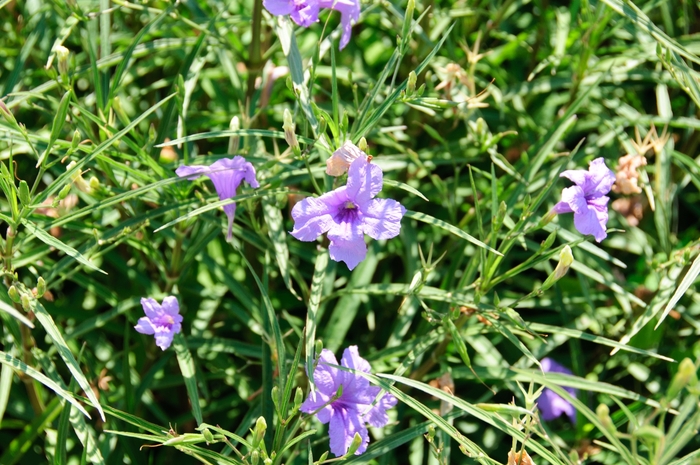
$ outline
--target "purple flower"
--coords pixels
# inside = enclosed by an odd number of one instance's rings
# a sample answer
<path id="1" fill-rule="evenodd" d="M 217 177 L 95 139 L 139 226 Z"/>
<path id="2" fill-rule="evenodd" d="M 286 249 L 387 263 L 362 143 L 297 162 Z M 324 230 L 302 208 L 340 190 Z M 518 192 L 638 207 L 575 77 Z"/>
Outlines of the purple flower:
<path id="1" fill-rule="evenodd" d="M 398 399 L 386 392 L 373 407 L 372 403 L 382 389 L 370 385 L 368 380 L 360 375 L 342 370 L 331 365 L 339 365 L 331 350 L 323 349 L 313 375 L 317 390 L 311 392 L 300 408 L 303 413 L 314 414 L 322 424 L 329 423 L 330 448 L 334 455 L 338 457 L 346 454 L 356 432 L 363 439 L 355 455 L 359 455 L 366 450 L 369 440 L 366 423 L 374 427 L 384 427 L 389 420 L 386 411 L 396 405 Z M 359 355 L 357 346 L 350 346 L 344 351 L 340 366 L 367 373 L 371 370 L 369 363 Z M 338 397 L 338 391 L 342 386 L 342 393 Z"/>
<path id="2" fill-rule="evenodd" d="M 537 400 L 537 404 L 543 420 L 548 421 L 554 420 L 565 413 L 574 424 L 576 421 L 576 411 L 572 404 L 548 388 L 545 388 Z M 560 373 L 571 375 L 572 371 L 549 358 L 545 358 L 540 361 L 543 372 Z M 570 387 L 563 387 L 571 396 L 576 397 L 577 390 Z"/>
<path id="3" fill-rule="evenodd" d="M 181 166 L 176 170 L 176 174 L 181 177 L 185 177 L 190 180 L 194 180 L 202 175 L 206 175 L 212 180 L 220 200 L 231 198 L 237 196 L 237 189 L 244 179 L 252 188 L 258 188 L 259 184 L 256 178 L 256 173 L 255 169 L 251 163 L 246 161 L 244 157 L 240 156 L 236 156 L 233 158 L 225 159 L 220 159 L 208 166 Z M 232 225 L 234 220 L 236 207 L 235 202 L 222 206 L 228 218 L 228 229 L 227 238 L 229 241 L 232 237 Z"/>
<path id="4" fill-rule="evenodd" d="M 181 332 L 181 323 L 183 318 L 179 313 L 179 305 L 176 297 L 168 296 L 163 299 L 162 305 L 152 298 L 142 298 L 141 303 L 146 316 L 139 319 L 135 329 L 140 333 L 150 335 L 155 335 L 156 345 L 165 351 L 171 344 L 175 333 Z"/>
<path id="5" fill-rule="evenodd" d="M 264 0 L 263 5 L 270 13 L 276 16 L 281 15 L 289 15 L 295 23 L 303 27 L 308 27 L 318 20 L 320 8 L 326 8 L 335 10 L 341 13 L 341 20 L 342 34 L 339 46 L 340 51 L 347 45 L 350 39 L 352 23 L 358 21 L 360 12 L 360 0 Z"/>
<path id="6" fill-rule="evenodd" d="M 590 163 L 589 170 L 569 170 L 562 172 L 560 176 L 566 177 L 577 185 L 562 190 L 562 200 L 554 206 L 554 213 L 574 213 L 574 225 L 581 234 L 592 234 L 597 242 L 601 242 L 607 235 L 605 230 L 608 219 L 608 213 L 607 204 L 610 198 L 605 195 L 610 192 L 615 179 L 615 174 L 606 166 L 603 158 L 597 158 Z"/>
<path id="7" fill-rule="evenodd" d="M 351 163 L 348 173 L 347 185 L 341 187 L 316 198 L 307 198 L 296 204 L 292 210 L 292 216 L 295 222 L 291 235 L 302 241 L 312 241 L 325 232 L 328 232 L 330 258 L 336 261 L 344 261 L 351 271 L 366 257 L 367 247 L 364 240 L 364 233 L 377 240 L 394 238 L 400 231 L 400 222 L 406 210 L 400 203 L 391 199 L 374 199 L 381 190 L 383 175 L 380 167 L 361 157 Z"/>
<path id="8" fill-rule="evenodd" d="M 342 34 L 339 45 L 339 49 L 341 50 L 350 42 L 352 22 L 357 22 L 360 14 L 360 0 L 320 0 L 319 4 L 323 8 L 329 8 L 341 12 L 341 20 Z"/>
<path id="9" fill-rule="evenodd" d="M 318 0 L 264 0 L 263 5 L 270 13 L 276 16 L 283 15 L 289 15 L 295 23 L 303 27 L 308 27 L 313 23 L 318 21 L 319 12 L 320 8 Z"/>

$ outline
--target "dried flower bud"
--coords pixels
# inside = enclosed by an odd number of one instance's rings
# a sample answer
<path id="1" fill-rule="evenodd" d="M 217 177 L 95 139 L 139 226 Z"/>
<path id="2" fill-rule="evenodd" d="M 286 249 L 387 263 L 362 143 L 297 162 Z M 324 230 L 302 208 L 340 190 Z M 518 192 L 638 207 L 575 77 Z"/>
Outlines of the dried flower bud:
<path id="1" fill-rule="evenodd" d="M 229 139 L 228 153 L 231 154 L 238 152 L 240 139 L 239 136 L 231 136 Z M 231 119 L 229 127 L 231 131 L 240 131 L 240 121 L 238 117 L 239 116 L 235 116 Z"/>
<path id="2" fill-rule="evenodd" d="M 78 189 L 88 194 L 92 193 L 92 188 L 89 182 L 82 177 L 82 173 L 78 170 L 73 174 L 71 176 L 72 181 Z M 69 171 L 78 164 L 74 161 L 72 161 L 66 166 L 66 170 Z"/>
<path id="3" fill-rule="evenodd" d="M 574 261 L 572 251 L 569 245 L 565 245 L 560 254 L 560 258 L 554 272 L 554 279 L 557 280 L 561 279 L 567 272 L 570 267 Z"/>
<path id="4" fill-rule="evenodd" d="M 61 75 L 68 76 L 69 66 L 69 62 L 70 50 L 62 45 L 58 45 L 53 48 L 56 54 L 58 65 L 58 70 Z"/>
<path id="5" fill-rule="evenodd" d="M 285 139 L 294 152 L 297 157 L 301 153 L 298 141 L 296 137 L 295 130 L 295 125 L 291 113 L 288 109 L 285 109 L 283 118 L 284 124 L 283 122 L 284 135 Z"/>
<path id="6" fill-rule="evenodd" d="M 331 176 L 340 176 L 347 172 L 351 163 L 358 158 L 363 157 L 367 157 L 366 153 L 349 141 L 346 141 L 343 146 L 342 146 L 334 152 L 332 156 L 327 159 L 326 164 L 327 164 L 326 173 Z"/>

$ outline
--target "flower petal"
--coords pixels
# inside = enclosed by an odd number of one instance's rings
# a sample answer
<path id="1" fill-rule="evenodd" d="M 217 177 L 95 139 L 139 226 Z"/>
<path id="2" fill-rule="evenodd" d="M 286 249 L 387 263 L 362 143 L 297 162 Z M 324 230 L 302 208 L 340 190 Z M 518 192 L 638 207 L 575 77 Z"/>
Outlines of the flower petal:
<path id="1" fill-rule="evenodd" d="M 171 345 L 173 339 L 174 333 L 173 329 L 161 326 L 156 327 L 155 336 L 156 345 L 164 351 Z"/>
<path id="2" fill-rule="evenodd" d="M 392 199 L 373 199 L 365 205 L 363 211 L 364 216 L 362 222 L 364 233 L 377 240 L 384 239 L 389 239 L 395 237 L 399 234 L 401 226 L 400 222 L 406 210 L 400 203 Z"/>
<path id="3" fill-rule="evenodd" d="M 313 375 L 315 385 L 319 391 L 329 397 L 335 395 L 342 381 L 342 374 L 338 368 L 328 365 L 339 365 L 333 353 L 327 349 L 323 349 Z"/>
<path id="4" fill-rule="evenodd" d="M 341 50 L 350 42 L 352 23 L 357 21 L 359 19 L 360 9 L 360 5 L 359 0 L 321 0 L 320 5 L 323 8 L 331 8 L 341 13 L 341 20 L 342 34 L 339 45 L 339 49 Z"/>
<path id="5" fill-rule="evenodd" d="M 583 189 L 578 186 L 572 186 L 562 190 L 562 200 L 554 206 L 554 211 L 557 213 L 578 212 L 587 210 L 587 205 Z"/>
<path id="6" fill-rule="evenodd" d="M 374 427 L 383 427 L 388 423 L 389 419 L 386 411 L 396 405 L 398 401 L 397 401 L 396 397 L 389 393 L 385 393 L 379 401 L 365 414 L 364 419 L 369 424 Z"/>
<path id="7" fill-rule="evenodd" d="M 185 177 L 189 180 L 194 180 L 203 175 L 208 175 L 210 170 L 209 166 L 200 166 L 202 165 L 194 166 L 190 166 L 184 165 L 176 168 L 176 174 L 180 177 Z"/>
<path id="8" fill-rule="evenodd" d="M 317 0 L 310 0 L 301 8 L 297 7 L 292 11 L 290 16 L 295 23 L 303 27 L 307 27 L 319 20 L 318 19 L 320 8 Z"/>
<path id="9" fill-rule="evenodd" d="M 346 454 L 352 442 L 355 433 L 358 433 L 362 439 L 361 445 L 356 452 L 356 456 L 362 453 L 366 450 L 369 441 L 368 432 L 366 427 L 355 410 L 342 408 L 334 408 L 332 413 L 329 427 L 330 445 L 331 452 L 337 457 Z"/>
<path id="10" fill-rule="evenodd" d="M 573 374 L 571 370 L 548 357 L 544 357 L 540 362 L 542 369 L 545 373 L 550 372 L 557 373 L 561 373 L 571 375 Z"/>
<path id="11" fill-rule="evenodd" d="M 567 170 L 561 173 L 559 177 L 565 177 L 569 179 L 575 183 L 579 187 L 584 188 L 590 180 L 590 173 L 586 170 L 580 169 L 575 170 Z"/>
<path id="12" fill-rule="evenodd" d="M 317 198 L 308 197 L 297 203 L 292 210 L 292 218 L 295 220 L 294 229 L 290 234 L 299 240 L 304 241 L 312 241 L 335 225 L 334 217 L 343 204 L 347 199 L 345 186 L 325 194 Z"/>
<path id="13" fill-rule="evenodd" d="M 606 165 L 604 159 L 601 157 L 592 161 L 589 166 L 589 174 L 590 172 L 589 183 L 585 189 L 585 194 L 588 199 L 597 198 L 605 195 L 609 193 L 616 179 L 615 174 Z"/>
<path id="14" fill-rule="evenodd" d="M 290 0 L 264 0 L 263 5 L 271 14 L 276 16 L 283 15 L 287 15 L 291 13 L 294 9 L 294 2 Z"/>
<path id="15" fill-rule="evenodd" d="M 574 224 L 576 228 L 581 234 L 586 235 L 588 234 L 593 235 L 596 241 L 600 242 L 607 237 L 607 233 L 605 231 L 605 224 L 607 221 L 607 213 L 598 212 L 598 210 L 592 206 L 586 205 L 586 209 L 574 213 Z M 605 221 L 601 221 L 602 218 L 599 218 L 599 214 L 603 217 Z"/>
<path id="16" fill-rule="evenodd" d="M 162 302 L 161 307 L 164 313 L 169 315 L 173 317 L 177 322 L 177 318 L 179 318 L 179 321 L 182 321 L 182 317 L 179 313 L 179 304 L 177 298 L 173 296 L 166 296 Z"/>
<path id="17" fill-rule="evenodd" d="M 347 195 L 349 199 L 355 203 L 362 209 L 365 205 L 381 191 L 383 183 L 383 174 L 380 167 L 360 157 L 351 163 L 348 173 L 347 190 Z"/>
<path id="18" fill-rule="evenodd" d="M 560 396 L 548 388 L 545 388 L 537 400 L 538 407 L 542 414 L 542 419 L 546 421 L 551 421 L 566 413 L 570 418 L 575 419 L 575 410 L 572 404 L 565 400 Z"/>
<path id="19" fill-rule="evenodd" d="M 145 314 L 150 319 L 154 319 L 161 315 L 163 311 L 161 306 L 155 299 L 151 298 L 141 298 L 141 304 Z"/>
<path id="20" fill-rule="evenodd" d="M 340 223 L 334 223 L 328 232 L 328 239 L 331 241 L 329 247 L 329 253 L 331 258 L 336 261 L 344 261 L 350 270 L 354 269 L 366 257 L 367 247 L 364 241 L 364 236 L 361 225 L 358 221 L 344 221 Z"/>
<path id="21" fill-rule="evenodd" d="M 141 317 L 138 321 L 137 325 L 134 327 L 137 332 L 144 334 L 151 335 L 155 333 L 155 329 L 149 319 L 145 317 Z"/>
<path id="22" fill-rule="evenodd" d="M 310 415 L 316 412 L 316 416 L 319 421 L 324 424 L 328 423 L 330 420 L 332 412 L 332 408 L 329 402 L 331 398 L 318 391 L 311 391 L 307 398 L 302 404 L 299 410 Z"/>

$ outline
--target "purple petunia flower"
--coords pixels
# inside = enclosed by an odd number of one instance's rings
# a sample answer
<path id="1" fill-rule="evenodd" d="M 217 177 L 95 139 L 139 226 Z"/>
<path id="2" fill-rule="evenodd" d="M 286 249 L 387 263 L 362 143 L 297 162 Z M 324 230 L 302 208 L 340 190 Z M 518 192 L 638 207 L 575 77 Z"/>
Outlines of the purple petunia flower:
<path id="1" fill-rule="evenodd" d="M 360 375 L 342 370 L 330 365 L 339 365 L 331 350 L 323 349 L 313 375 L 317 390 L 311 392 L 300 408 L 303 413 L 314 414 L 322 424 L 329 423 L 330 448 L 332 453 L 338 457 L 346 454 L 356 432 L 363 439 L 356 452 L 357 456 L 366 450 L 369 440 L 366 423 L 374 427 L 384 427 L 389 420 L 386 411 L 396 405 L 398 399 L 386 392 L 373 407 L 372 403 L 382 389 L 370 385 L 368 380 Z M 344 351 L 340 366 L 367 373 L 371 370 L 369 363 L 359 355 L 357 346 L 350 346 Z M 338 391 L 342 386 L 342 394 L 336 398 Z"/>
<path id="2" fill-rule="evenodd" d="M 590 163 L 588 170 L 569 170 L 562 172 L 560 176 L 565 177 L 572 181 L 577 185 L 563 189 L 562 194 L 562 200 L 554 206 L 553 211 L 557 213 L 574 213 L 574 225 L 581 234 L 592 234 L 597 242 L 601 242 L 607 235 L 605 230 L 608 219 L 608 210 L 607 205 L 610 198 L 606 196 L 610 191 L 615 180 L 615 174 L 606 166 L 603 158 L 597 158 Z"/>
<path id="3" fill-rule="evenodd" d="M 276 16 L 283 15 L 289 15 L 295 23 L 303 27 L 308 27 L 318 19 L 320 8 L 326 8 L 335 10 L 341 13 L 341 20 L 342 33 L 339 46 L 340 51 L 348 44 L 351 36 L 351 31 L 352 23 L 358 21 L 360 12 L 360 0 L 264 0 L 263 5 L 270 13 Z"/>
<path id="4" fill-rule="evenodd" d="M 543 420 L 548 421 L 554 420 L 565 413 L 574 424 L 576 421 L 576 410 L 572 404 L 548 388 L 545 388 L 537 400 L 537 404 Z M 545 358 L 540 361 L 542 369 L 545 373 L 549 372 L 554 373 L 561 373 L 571 375 L 572 371 L 549 358 Z M 578 390 L 570 387 L 563 387 L 569 394 L 575 397 Z"/>
<path id="5" fill-rule="evenodd" d="M 373 198 L 382 190 L 383 174 L 378 165 L 369 162 L 361 157 L 352 162 L 348 171 L 348 184 L 316 198 L 307 198 L 296 204 L 292 210 L 292 216 L 295 222 L 291 235 L 302 241 L 312 241 L 322 234 L 328 232 L 330 258 L 336 261 L 344 261 L 351 271 L 366 257 L 367 247 L 364 240 L 364 233 L 377 240 L 394 238 L 400 231 L 400 222 L 406 210 L 399 202 L 391 199 L 377 199 Z"/>
<path id="6" fill-rule="evenodd" d="M 184 165 L 177 168 L 176 174 L 181 177 L 185 177 L 190 180 L 194 180 L 202 175 L 206 175 L 212 180 L 220 200 L 231 198 L 237 196 L 237 189 L 244 179 L 252 188 L 258 188 L 259 184 L 256 178 L 256 173 L 255 169 L 251 163 L 246 161 L 244 157 L 240 156 L 236 156 L 233 158 L 225 159 L 220 159 L 208 166 L 188 166 Z M 227 238 L 229 241 L 232 237 L 232 225 L 234 220 L 236 207 L 235 202 L 222 206 L 228 218 L 228 229 Z"/>
<path id="7" fill-rule="evenodd" d="M 135 328 L 137 332 L 149 335 L 155 335 L 156 345 L 165 351 L 171 344 L 175 333 L 181 332 L 181 323 L 183 318 L 179 313 L 179 305 L 176 297 L 172 296 L 168 296 L 163 299 L 162 305 L 152 298 L 142 298 L 141 303 L 146 316 L 139 319 Z"/>

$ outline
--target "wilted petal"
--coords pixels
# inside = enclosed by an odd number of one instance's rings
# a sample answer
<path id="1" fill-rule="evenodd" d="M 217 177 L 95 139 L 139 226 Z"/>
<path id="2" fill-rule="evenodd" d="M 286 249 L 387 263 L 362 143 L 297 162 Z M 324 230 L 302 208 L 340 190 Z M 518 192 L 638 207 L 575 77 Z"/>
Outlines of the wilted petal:
<path id="1" fill-rule="evenodd" d="M 331 176 L 340 176 L 347 172 L 352 162 L 359 158 L 367 158 L 367 154 L 361 150 L 350 141 L 346 141 L 343 146 L 338 149 L 327 159 L 326 164 L 327 164 L 326 173 Z"/>
<path id="2" fill-rule="evenodd" d="M 395 237 L 399 234 L 401 226 L 401 220 L 406 210 L 400 203 L 392 199 L 373 199 L 366 204 L 363 210 L 364 215 L 362 223 L 364 233 L 377 240 L 384 239 L 389 239 Z"/>
<path id="3" fill-rule="evenodd" d="M 377 165 L 369 162 L 365 159 L 359 158 L 351 163 L 348 173 L 347 190 L 347 197 L 362 208 L 381 191 L 383 182 L 383 174 L 381 168 Z"/>

